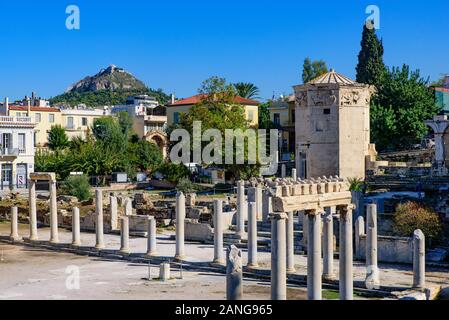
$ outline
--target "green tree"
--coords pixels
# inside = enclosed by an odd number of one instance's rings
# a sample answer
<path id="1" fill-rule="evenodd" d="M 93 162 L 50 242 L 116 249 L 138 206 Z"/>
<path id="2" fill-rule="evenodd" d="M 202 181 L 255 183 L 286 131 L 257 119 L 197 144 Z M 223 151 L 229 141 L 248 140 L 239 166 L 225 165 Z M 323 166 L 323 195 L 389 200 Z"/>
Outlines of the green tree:
<path id="1" fill-rule="evenodd" d="M 316 60 L 312 62 L 310 58 L 308 56 L 304 61 L 303 65 L 303 69 L 302 78 L 304 84 L 328 72 L 328 68 L 325 61 L 321 60 Z"/>
<path id="2" fill-rule="evenodd" d="M 91 187 L 89 183 L 88 177 L 85 175 L 78 175 L 76 176 L 70 176 L 65 180 L 61 190 L 64 194 L 72 196 L 77 197 L 79 201 L 83 201 L 88 200 L 92 198 Z"/>
<path id="3" fill-rule="evenodd" d="M 367 28 L 366 24 L 364 24 L 361 45 L 361 50 L 358 56 L 358 64 L 356 68 L 356 81 L 360 83 L 368 84 L 377 86 L 380 85 L 381 80 L 386 70 L 383 60 L 384 48 L 381 40 L 379 40 L 376 34 L 375 28 Z"/>
<path id="4" fill-rule="evenodd" d="M 128 113 L 129 112 L 123 111 L 122 111 L 117 114 L 118 121 L 123 133 L 126 137 L 128 137 L 132 134 L 133 130 L 132 131 L 133 124 L 133 120 Z"/>
<path id="5" fill-rule="evenodd" d="M 126 146 L 128 138 L 126 134 L 124 134 L 123 129 L 119 122 L 116 118 L 110 116 L 108 117 L 103 117 L 95 120 L 93 124 L 92 131 L 96 139 L 103 142 L 116 152 L 122 151 Z"/>
<path id="6" fill-rule="evenodd" d="M 209 129 L 218 129 L 222 134 L 221 140 L 225 142 L 225 129 L 235 130 L 239 129 L 244 132 L 249 128 L 249 124 L 245 117 L 244 107 L 234 102 L 236 94 L 234 86 L 226 83 L 225 79 L 216 77 L 212 77 L 204 82 L 199 92 L 205 94 L 199 103 L 192 107 L 189 113 L 181 115 L 181 119 L 178 127 L 186 129 L 193 137 L 193 123 L 200 120 L 202 127 L 202 133 Z M 227 171 L 234 177 L 240 177 L 241 173 L 248 172 L 252 174 L 257 171 L 258 165 L 227 165 L 213 164 L 223 168 Z M 248 159 L 248 148 L 245 147 L 244 159 Z M 220 154 L 224 155 L 224 143 Z M 234 146 L 234 158 L 236 155 L 237 150 Z M 210 143 L 203 142 L 203 147 Z"/>
<path id="7" fill-rule="evenodd" d="M 262 129 L 274 129 L 275 127 L 274 123 L 271 120 L 269 108 L 270 106 L 270 102 L 265 102 L 267 103 L 262 103 L 259 107 L 259 128 Z"/>
<path id="8" fill-rule="evenodd" d="M 64 128 L 60 125 L 56 125 L 51 127 L 48 138 L 48 145 L 50 149 L 55 151 L 63 149 L 69 145 L 69 140 Z"/>
<path id="9" fill-rule="evenodd" d="M 141 140 L 134 144 L 130 144 L 130 149 L 128 152 L 129 156 L 128 160 L 135 165 L 135 167 L 142 171 L 148 171 L 153 172 L 163 161 L 163 156 L 160 150 L 156 145 L 145 140 Z"/>
<path id="10" fill-rule="evenodd" d="M 167 180 L 173 183 L 177 183 L 182 179 L 190 176 L 190 172 L 189 170 L 185 165 L 181 164 L 176 164 L 169 162 L 164 162 L 166 163 L 162 163 L 159 167 L 157 171 L 164 175 Z"/>
<path id="11" fill-rule="evenodd" d="M 429 86 L 429 80 L 423 79 L 420 75 L 419 70 L 411 72 L 409 66 L 403 64 L 402 68 L 393 68 L 385 73 L 378 87 L 377 93 L 372 100 L 372 139 L 381 151 L 387 148 L 406 148 L 413 144 L 418 143 L 429 130 L 423 121 L 430 119 L 439 112 L 438 106 L 436 105 L 433 92 Z"/>
<path id="12" fill-rule="evenodd" d="M 238 95 L 241 97 L 249 99 L 258 99 L 259 97 L 260 92 L 259 88 L 255 85 L 251 83 L 238 82 L 238 83 L 233 84 L 236 90 Z"/>
<path id="13" fill-rule="evenodd" d="M 396 235 L 410 238 L 415 230 L 420 229 L 426 237 L 426 241 L 430 243 L 441 238 L 443 229 L 439 216 L 432 208 L 419 203 L 411 201 L 397 206 L 393 219 L 393 229 Z"/>

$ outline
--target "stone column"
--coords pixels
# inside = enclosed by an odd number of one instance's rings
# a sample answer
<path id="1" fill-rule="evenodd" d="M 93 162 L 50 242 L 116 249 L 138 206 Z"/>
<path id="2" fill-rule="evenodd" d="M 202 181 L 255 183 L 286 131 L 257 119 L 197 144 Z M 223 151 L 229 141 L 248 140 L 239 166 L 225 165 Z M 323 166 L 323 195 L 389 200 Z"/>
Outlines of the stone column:
<path id="1" fill-rule="evenodd" d="M 308 240 L 309 226 L 308 228 L 309 223 L 308 219 L 304 211 L 301 211 L 298 213 L 302 215 L 302 225 L 303 237 L 301 243 L 302 241 L 302 247 L 304 252 L 307 253 L 308 247 Z"/>
<path id="2" fill-rule="evenodd" d="M 226 282 L 226 288 L 227 300 L 235 301 L 236 300 L 242 300 L 243 294 L 243 281 L 242 260 L 242 256 L 241 252 L 238 248 L 233 245 L 228 247 L 227 254 Z"/>
<path id="3" fill-rule="evenodd" d="M 245 235 L 245 218 L 247 215 L 246 209 L 247 210 L 245 198 L 245 191 L 244 182 L 240 180 L 237 184 L 237 227 L 236 234 L 242 237 Z"/>
<path id="4" fill-rule="evenodd" d="M 287 300 L 286 271 L 286 234 L 285 232 L 287 215 L 284 213 L 274 213 L 270 215 L 272 225 L 271 254 L 271 300 Z"/>
<path id="5" fill-rule="evenodd" d="M 352 220 L 352 208 L 348 207 L 342 207 L 340 211 L 340 242 L 339 265 L 340 298 L 340 300 L 353 300 L 353 257 Z"/>
<path id="6" fill-rule="evenodd" d="M 50 181 L 50 222 L 51 230 L 50 243 L 56 244 L 59 243 L 58 226 L 57 200 L 57 190 L 56 181 Z"/>
<path id="7" fill-rule="evenodd" d="M 224 255 L 223 238 L 224 223 L 223 218 L 223 200 L 215 200 L 214 203 L 214 258 L 213 263 L 221 265 L 225 263 Z"/>
<path id="8" fill-rule="evenodd" d="M 77 247 L 81 246 L 80 229 L 80 212 L 79 208 L 75 207 L 73 208 L 72 217 L 72 246 Z"/>
<path id="9" fill-rule="evenodd" d="M 287 259 L 287 272 L 289 273 L 293 273 L 297 270 L 295 270 L 294 251 L 294 212 L 290 212 L 289 211 L 288 216 L 286 223 L 286 247 L 287 253 L 286 251 Z"/>
<path id="10" fill-rule="evenodd" d="M 321 213 L 316 211 L 307 211 L 308 227 L 308 240 L 307 263 L 307 276 L 308 300 L 322 300 L 322 278 L 321 255 L 322 248 L 321 247 Z"/>
<path id="11" fill-rule="evenodd" d="M 269 216 L 272 212 L 272 198 L 270 195 L 268 190 L 264 190 L 263 192 L 262 201 L 262 219 L 264 222 L 268 221 L 269 217 Z"/>
<path id="12" fill-rule="evenodd" d="M 365 221 L 363 217 L 359 216 L 356 221 L 354 229 L 355 229 L 355 253 L 356 259 L 361 260 L 366 259 L 365 252 L 362 252 L 360 244 L 360 238 L 365 235 Z"/>
<path id="13" fill-rule="evenodd" d="M 292 171 L 292 178 L 295 182 L 297 179 L 297 169 L 293 168 Z"/>
<path id="14" fill-rule="evenodd" d="M 29 207 L 30 229 L 30 241 L 37 241 L 38 239 L 37 224 L 37 216 L 36 195 L 36 181 L 32 180 L 29 180 Z"/>
<path id="15" fill-rule="evenodd" d="M 117 201 L 117 197 L 114 196 L 110 196 L 110 212 L 111 226 L 111 230 L 117 230 L 118 228 L 118 215 L 117 211 L 118 207 Z"/>
<path id="16" fill-rule="evenodd" d="M 130 198 L 126 198 L 125 203 L 125 216 L 131 216 L 133 213 L 132 200 Z"/>
<path id="17" fill-rule="evenodd" d="M 262 205 L 263 199 L 263 190 L 259 185 L 256 189 L 256 199 L 255 199 L 257 211 L 257 219 L 258 221 L 262 221 L 263 219 L 263 203 Z"/>
<path id="18" fill-rule="evenodd" d="M 146 255 L 149 257 L 154 256 L 157 254 L 157 223 L 156 219 L 152 216 L 148 217 L 147 246 L 147 251 Z"/>
<path id="19" fill-rule="evenodd" d="M 257 207 L 255 202 L 250 202 L 248 205 L 248 265 L 246 265 L 250 268 L 258 267 L 258 261 L 257 256 L 258 252 L 257 247 Z"/>
<path id="20" fill-rule="evenodd" d="M 323 279 L 328 280 L 332 280 L 336 278 L 334 271 L 334 245 L 333 222 L 333 215 L 336 209 L 335 207 L 329 207 L 324 210 L 326 211 L 323 217 Z"/>
<path id="21" fill-rule="evenodd" d="M 414 232 L 413 237 L 413 288 L 420 289 L 424 289 L 426 284 L 425 267 L 425 236 L 422 231 L 418 229 Z"/>
<path id="22" fill-rule="evenodd" d="M 186 200 L 184 195 L 182 192 L 178 192 L 176 200 L 176 248 L 175 259 L 179 261 L 184 259 L 185 257 L 184 232 L 185 223 L 186 209 Z"/>
<path id="23" fill-rule="evenodd" d="M 104 242 L 103 217 L 103 203 L 102 190 L 98 189 L 95 190 L 95 194 L 96 200 L 95 199 L 96 207 L 96 244 L 95 248 L 99 250 L 105 248 Z"/>
<path id="24" fill-rule="evenodd" d="M 286 178 L 286 166 L 287 165 L 283 164 L 281 166 L 281 178 Z"/>
<path id="25" fill-rule="evenodd" d="M 10 240 L 14 242 L 15 241 L 19 241 L 20 239 L 20 237 L 18 231 L 18 208 L 16 207 L 11 207 L 11 227 Z"/>
<path id="26" fill-rule="evenodd" d="M 121 243 L 120 252 L 124 254 L 128 254 L 130 252 L 129 241 L 129 217 L 127 216 L 123 216 L 125 217 L 121 217 Z"/>
<path id="27" fill-rule="evenodd" d="M 380 289 L 380 281 L 378 265 L 377 246 L 377 206 L 374 204 L 369 204 L 367 207 L 367 224 L 366 229 L 367 233 L 366 244 L 366 262 L 367 274 L 365 282 L 367 289 Z"/>

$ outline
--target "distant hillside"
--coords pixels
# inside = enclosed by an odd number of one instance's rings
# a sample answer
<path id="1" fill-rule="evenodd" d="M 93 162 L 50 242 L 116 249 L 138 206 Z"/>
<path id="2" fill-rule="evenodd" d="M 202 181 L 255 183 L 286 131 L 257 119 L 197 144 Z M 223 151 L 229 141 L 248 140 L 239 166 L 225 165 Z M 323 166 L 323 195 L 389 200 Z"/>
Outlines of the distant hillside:
<path id="1" fill-rule="evenodd" d="M 169 96 L 160 89 L 156 90 L 150 89 L 141 81 L 136 78 L 128 72 L 111 64 L 107 69 L 102 69 L 99 73 L 93 76 L 89 76 L 69 87 L 65 93 L 50 99 L 50 103 L 55 106 L 62 105 L 66 105 L 75 106 L 79 104 L 84 104 L 90 107 L 96 107 L 110 105 L 124 104 L 127 97 L 142 94 L 147 94 L 155 97 L 159 102 L 163 104 L 169 101 Z"/>

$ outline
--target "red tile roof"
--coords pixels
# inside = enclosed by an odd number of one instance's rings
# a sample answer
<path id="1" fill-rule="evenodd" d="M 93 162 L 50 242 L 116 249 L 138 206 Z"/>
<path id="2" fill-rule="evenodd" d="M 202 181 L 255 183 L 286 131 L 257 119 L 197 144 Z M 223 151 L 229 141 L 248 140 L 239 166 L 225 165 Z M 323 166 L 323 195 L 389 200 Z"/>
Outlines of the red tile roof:
<path id="1" fill-rule="evenodd" d="M 59 109 L 52 107 L 33 107 L 32 105 L 31 110 L 31 111 L 36 112 L 61 112 L 60 109 Z M 27 106 L 9 106 L 9 110 L 16 111 L 21 111 L 25 112 L 29 109 L 28 108 Z"/>
<path id="2" fill-rule="evenodd" d="M 441 92 L 445 92 L 449 93 L 449 89 L 447 88 L 440 87 L 436 87 L 435 90 Z"/>
<path id="3" fill-rule="evenodd" d="M 188 98 L 177 101 L 173 104 L 169 104 L 168 107 L 177 106 L 196 105 L 194 104 L 200 103 L 202 99 L 206 97 L 206 94 L 199 94 Z M 258 106 L 260 103 L 257 101 L 250 99 L 243 98 L 239 96 L 236 96 L 233 101 L 237 104 Z"/>

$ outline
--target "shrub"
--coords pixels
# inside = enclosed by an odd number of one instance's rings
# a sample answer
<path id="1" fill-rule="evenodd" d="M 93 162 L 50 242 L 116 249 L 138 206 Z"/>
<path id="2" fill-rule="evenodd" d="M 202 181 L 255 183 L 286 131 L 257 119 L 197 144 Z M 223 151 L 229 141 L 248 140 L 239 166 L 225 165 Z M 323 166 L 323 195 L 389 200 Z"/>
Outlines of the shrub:
<path id="1" fill-rule="evenodd" d="M 350 185 L 349 190 L 352 191 L 362 192 L 365 186 L 365 183 L 363 179 L 357 178 L 349 178 L 348 181 Z"/>
<path id="2" fill-rule="evenodd" d="M 397 205 L 393 220 L 393 230 L 397 235 L 402 236 L 410 237 L 416 229 L 420 229 L 426 237 L 426 241 L 430 244 L 432 241 L 436 241 L 441 238 L 443 229 L 440 219 L 437 213 L 431 208 L 419 203 L 410 201 L 406 203 Z"/>
<path id="3" fill-rule="evenodd" d="M 181 178 L 178 183 L 176 188 L 177 190 L 182 192 L 185 194 L 187 194 L 195 192 L 196 190 L 193 183 L 191 182 L 189 178 L 185 177 L 186 178 Z"/>
<path id="4" fill-rule="evenodd" d="M 179 182 L 182 178 L 188 177 L 190 176 L 190 172 L 188 168 L 182 164 L 175 164 L 170 162 L 165 162 L 159 167 L 158 171 L 165 176 L 166 179 L 171 182 L 175 183 Z"/>
<path id="5" fill-rule="evenodd" d="M 76 176 L 69 176 L 64 182 L 64 184 L 61 189 L 64 193 L 68 195 L 77 197 L 79 201 L 83 201 L 88 200 L 92 198 L 91 187 L 89 183 L 88 177 L 84 175 L 80 175 Z"/>

